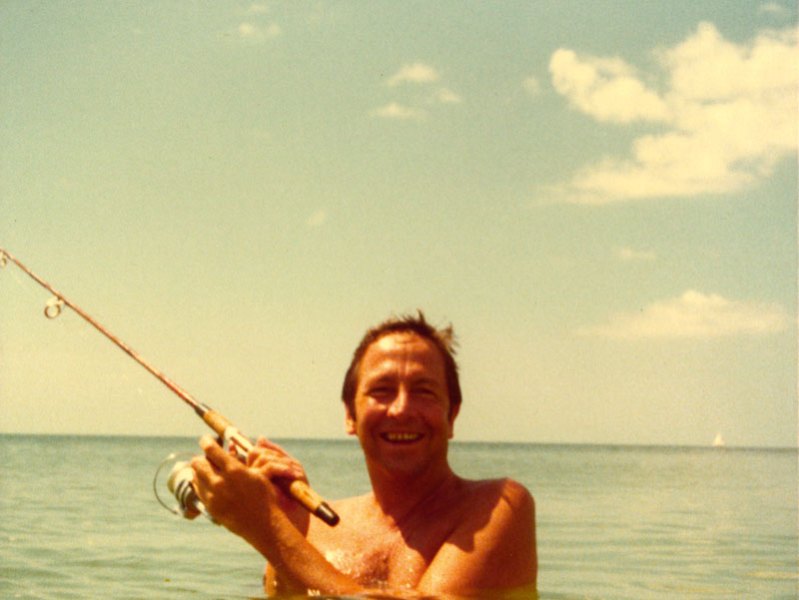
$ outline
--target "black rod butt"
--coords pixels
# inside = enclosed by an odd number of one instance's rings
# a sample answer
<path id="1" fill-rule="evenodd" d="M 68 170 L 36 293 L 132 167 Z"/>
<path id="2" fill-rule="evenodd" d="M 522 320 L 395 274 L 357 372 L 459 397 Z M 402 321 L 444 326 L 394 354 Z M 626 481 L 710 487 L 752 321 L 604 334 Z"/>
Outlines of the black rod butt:
<path id="1" fill-rule="evenodd" d="M 339 522 L 339 517 L 327 503 L 328 502 L 322 502 L 316 509 L 314 512 L 315 515 L 331 527 L 337 525 Z"/>

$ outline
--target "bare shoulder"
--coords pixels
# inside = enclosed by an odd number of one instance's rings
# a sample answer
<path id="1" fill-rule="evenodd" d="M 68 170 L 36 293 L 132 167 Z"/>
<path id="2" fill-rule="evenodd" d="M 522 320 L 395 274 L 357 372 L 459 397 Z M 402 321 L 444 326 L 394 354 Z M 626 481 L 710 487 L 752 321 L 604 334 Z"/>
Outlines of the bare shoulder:
<path id="1" fill-rule="evenodd" d="M 525 486 L 511 478 L 464 482 L 465 489 L 459 507 L 458 527 L 453 531 L 451 541 L 459 540 L 464 547 L 481 548 L 488 553 L 502 553 L 507 550 L 516 552 L 519 547 L 532 548 L 534 553 L 535 541 L 535 504 L 533 496 Z"/>
<path id="2" fill-rule="evenodd" d="M 473 503 L 474 508 L 470 518 L 463 521 L 465 527 L 459 532 L 461 535 L 472 536 L 485 551 L 499 558 L 506 553 L 518 554 L 521 550 L 523 555 L 529 548 L 535 556 L 535 504 L 533 496 L 527 488 L 519 482 L 509 478 L 483 481 L 476 484 L 477 489 Z"/>
<path id="3" fill-rule="evenodd" d="M 478 502 L 482 505 L 489 505 L 501 511 L 522 512 L 520 513 L 534 512 L 534 498 L 527 488 L 519 482 L 509 478 L 487 480 L 465 481 L 464 485 L 471 503 Z"/>
<path id="4" fill-rule="evenodd" d="M 527 488 L 519 482 L 510 478 L 501 478 L 499 479 L 495 479 L 478 481 L 477 483 L 492 489 L 500 491 L 504 495 L 509 495 L 514 497 L 523 496 L 531 497 L 531 495 Z"/>
<path id="5" fill-rule="evenodd" d="M 462 481 L 463 491 L 458 507 L 461 516 L 446 543 L 440 549 L 421 583 L 420 589 L 434 593 L 458 593 L 472 590 L 503 589 L 535 585 L 537 574 L 537 559 L 535 527 L 535 506 L 533 497 L 524 485 L 512 479 L 494 479 L 496 480 Z"/>
<path id="6" fill-rule="evenodd" d="M 534 499 L 532 495 L 526 487 L 517 481 L 510 479 L 503 479 L 501 482 L 501 491 L 503 500 L 513 507 L 517 507 L 525 510 L 530 509 L 534 510 Z"/>

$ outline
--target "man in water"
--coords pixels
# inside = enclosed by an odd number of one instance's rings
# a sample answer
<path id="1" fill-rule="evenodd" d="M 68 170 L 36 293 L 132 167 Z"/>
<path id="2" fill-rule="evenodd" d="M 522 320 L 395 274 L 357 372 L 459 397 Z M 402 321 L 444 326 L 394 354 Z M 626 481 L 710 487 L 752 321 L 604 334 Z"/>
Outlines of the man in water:
<path id="1" fill-rule="evenodd" d="M 453 473 L 446 455 L 461 400 L 451 329 L 436 330 L 422 316 L 389 320 L 368 332 L 355 352 L 343 386 L 346 431 L 360 440 L 372 488 L 371 493 L 330 503 L 342 519 L 334 529 L 312 518 L 274 484 L 281 480 L 306 479 L 301 465 L 277 446 L 261 438 L 244 465 L 208 436 L 199 442 L 206 455 L 193 461 L 197 494 L 217 521 L 247 541 L 266 558 L 265 589 L 268 594 L 349 594 L 370 593 L 473 594 L 482 590 L 535 589 L 537 570 L 534 499 L 522 485 L 510 479 L 466 480 Z"/>

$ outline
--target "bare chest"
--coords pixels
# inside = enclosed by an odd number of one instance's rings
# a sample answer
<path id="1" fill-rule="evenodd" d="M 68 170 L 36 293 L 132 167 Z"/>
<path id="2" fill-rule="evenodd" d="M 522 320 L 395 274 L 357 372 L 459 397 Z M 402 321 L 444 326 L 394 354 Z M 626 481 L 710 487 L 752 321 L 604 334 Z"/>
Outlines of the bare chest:
<path id="1" fill-rule="evenodd" d="M 421 579 L 430 563 L 446 537 L 437 527 L 431 527 L 424 532 L 416 531 L 411 533 L 371 526 L 367 523 L 359 523 L 341 530 L 316 541 L 315 545 L 332 565 L 342 572 L 350 576 L 361 584 L 370 587 L 415 588 Z"/>

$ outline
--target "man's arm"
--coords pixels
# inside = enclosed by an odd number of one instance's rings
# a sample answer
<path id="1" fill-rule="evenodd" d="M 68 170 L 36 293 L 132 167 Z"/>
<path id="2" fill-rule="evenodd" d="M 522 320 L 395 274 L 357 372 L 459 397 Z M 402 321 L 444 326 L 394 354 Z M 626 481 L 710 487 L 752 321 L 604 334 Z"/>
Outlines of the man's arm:
<path id="1" fill-rule="evenodd" d="M 535 501 L 526 488 L 513 480 L 504 480 L 498 484 L 501 488 L 498 501 L 494 498 L 487 503 L 478 503 L 473 510 L 474 518 L 465 520 L 455 530 L 436 555 L 419 583 L 418 591 L 428 593 L 467 593 L 482 590 L 510 589 L 528 586 L 535 589 L 537 575 L 537 556 L 535 526 Z M 485 512 L 489 513 L 486 521 Z"/>
<path id="2" fill-rule="evenodd" d="M 221 449 L 210 437 L 200 441 L 208 459 L 195 459 L 192 464 L 196 472 L 195 485 L 200 498 L 217 521 L 252 545 L 280 575 L 280 580 L 294 591 L 341 595 L 362 593 L 371 591 L 337 569 L 305 538 L 304 532 L 297 529 L 278 505 L 277 492 L 264 471 L 247 467 Z M 465 593 L 478 590 L 509 588 L 535 584 L 537 564 L 536 560 L 534 502 L 526 489 L 518 483 L 508 480 L 500 483 L 500 494 L 492 493 L 489 498 L 477 498 L 472 515 L 457 526 L 433 559 L 416 589 L 425 593 Z"/>
<path id="3" fill-rule="evenodd" d="M 280 507 L 278 492 L 263 469 L 250 468 L 226 452 L 211 438 L 206 436 L 199 441 L 206 457 L 197 457 L 191 462 L 195 472 L 194 484 L 200 500 L 219 523 L 249 543 L 266 558 L 270 565 L 288 581 L 305 591 L 314 590 L 324 593 L 340 595 L 365 591 L 362 586 L 333 567 L 305 537 Z"/>

